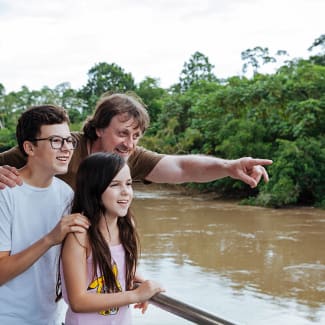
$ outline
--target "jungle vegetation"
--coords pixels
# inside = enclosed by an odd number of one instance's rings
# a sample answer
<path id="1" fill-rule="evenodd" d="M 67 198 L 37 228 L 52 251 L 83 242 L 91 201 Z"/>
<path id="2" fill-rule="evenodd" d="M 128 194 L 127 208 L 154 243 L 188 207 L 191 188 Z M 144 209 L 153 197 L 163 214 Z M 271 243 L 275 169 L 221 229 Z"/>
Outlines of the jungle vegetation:
<path id="1" fill-rule="evenodd" d="M 312 42 L 309 50 L 311 56 L 307 59 L 297 58 L 288 60 L 286 51 L 281 50 L 272 55 L 268 49 L 259 46 L 242 52 L 243 75 L 220 79 L 213 72 L 214 67 L 203 53 L 195 52 L 184 65 L 179 77 L 179 82 L 166 89 L 159 86 L 159 79 L 148 77 L 136 85 L 132 75 L 114 63 L 101 62 L 94 65 L 88 72 L 88 82 L 79 89 L 72 89 L 69 83 L 63 83 L 52 89 L 46 86 L 39 90 L 31 90 L 23 85 L 19 91 L 6 93 L 5 86 L 0 83 L 0 152 L 16 145 L 15 132 L 17 118 L 27 107 L 38 104 L 51 103 L 63 106 L 68 110 L 72 125 L 72 130 L 81 130 L 84 121 L 88 115 L 92 114 L 96 101 L 106 91 L 117 92 L 134 91 L 147 106 L 152 124 L 140 143 L 148 149 L 164 153 L 177 154 L 200 153 L 230 159 L 248 156 L 272 159 L 274 163 L 267 168 L 271 180 L 266 184 L 262 182 L 256 189 L 251 189 L 244 183 L 227 178 L 204 184 L 186 184 L 202 191 L 213 191 L 224 197 L 236 197 L 242 199 L 241 203 L 273 207 L 282 207 L 294 205 L 307 205 L 325 208 L 325 33 Z M 273 73 L 260 73 L 261 67 L 281 62 Z"/>

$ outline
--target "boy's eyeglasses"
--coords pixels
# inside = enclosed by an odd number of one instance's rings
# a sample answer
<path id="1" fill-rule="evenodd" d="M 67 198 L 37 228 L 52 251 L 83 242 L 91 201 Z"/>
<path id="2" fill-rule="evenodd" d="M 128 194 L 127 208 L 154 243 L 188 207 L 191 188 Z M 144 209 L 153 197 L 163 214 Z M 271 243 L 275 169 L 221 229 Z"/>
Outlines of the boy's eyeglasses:
<path id="1" fill-rule="evenodd" d="M 78 140 L 71 136 L 64 138 L 60 136 L 50 136 L 46 138 L 41 138 L 30 140 L 31 142 L 38 141 L 49 140 L 53 149 L 62 149 L 63 145 L 64 147 L 64 142 L 66 142 L 68 149 L 72 150 L 76 149 L 78 145 Z"/>

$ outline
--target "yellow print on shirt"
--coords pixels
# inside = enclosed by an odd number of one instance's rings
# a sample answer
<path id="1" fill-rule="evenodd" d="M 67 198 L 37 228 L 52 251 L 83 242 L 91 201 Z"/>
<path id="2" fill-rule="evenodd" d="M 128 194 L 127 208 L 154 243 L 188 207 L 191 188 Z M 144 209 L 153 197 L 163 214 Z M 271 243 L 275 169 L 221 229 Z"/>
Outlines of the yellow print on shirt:
<path id="1" fill-rule="evenodd" d="M 89 285 L 87 289 L 87 290 L 96 289 L 96 292 L 99 293 L 106 293 L 106 291 L 104 287 L 104 277 L 102 276 L 98 278 L 97 278 L 92 282 Z M 117 307 L 112 307 L 107 310 L 101 311 L 100 310 L 99 314 L 105 316 L 118 314 L 119 308 Z M 113 273 L 115 277 L 118 287 L 119 291 L 122 291 L 122 288 L 120 283 L 118 279 L 118 269 L 116 263 L 114 263 L 113 268 Z"/>

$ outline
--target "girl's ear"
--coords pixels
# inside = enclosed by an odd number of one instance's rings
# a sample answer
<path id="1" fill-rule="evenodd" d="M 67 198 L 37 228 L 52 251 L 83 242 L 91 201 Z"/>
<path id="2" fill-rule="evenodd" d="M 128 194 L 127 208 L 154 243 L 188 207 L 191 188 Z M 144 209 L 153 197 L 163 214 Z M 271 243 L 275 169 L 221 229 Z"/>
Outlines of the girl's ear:
<path id="1" fill-rule="evenodd" d="M 101 138 L 103 133 L 103 129 L 96 129 L 96 135 L 99 137 L 97 138 Z"/>

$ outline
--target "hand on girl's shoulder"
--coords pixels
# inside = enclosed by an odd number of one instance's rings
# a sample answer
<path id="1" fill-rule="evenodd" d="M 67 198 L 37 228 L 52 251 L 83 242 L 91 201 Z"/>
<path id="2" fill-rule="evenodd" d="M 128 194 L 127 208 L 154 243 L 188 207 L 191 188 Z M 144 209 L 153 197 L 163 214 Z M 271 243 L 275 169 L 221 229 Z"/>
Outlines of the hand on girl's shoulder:
<path id="1" fill-rule="evenodd" d="M 66 238 L 66 242 L 70 244 L 71 245 L 76 245 L 80 246 L 88 251 L 89 247 L 90 247 L 89 242 L 88 233 L 86 232 L 81 233 L 77 232 L 72 232 L 74 233 L 69 233 Z"/>

